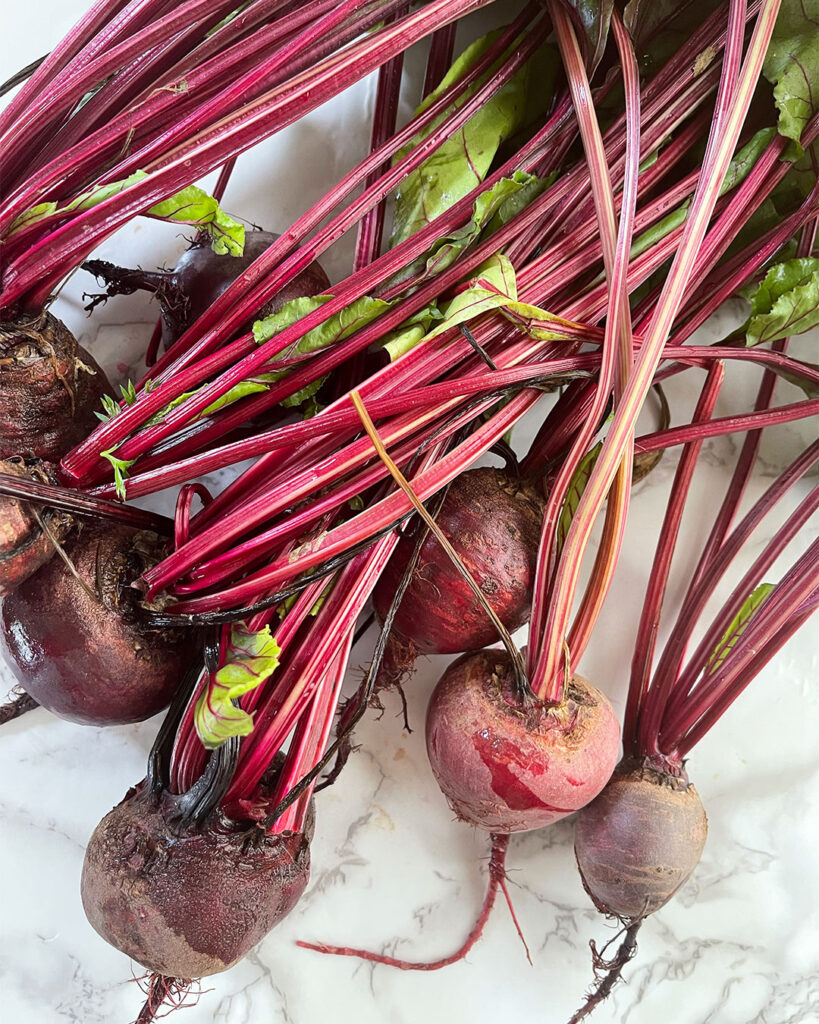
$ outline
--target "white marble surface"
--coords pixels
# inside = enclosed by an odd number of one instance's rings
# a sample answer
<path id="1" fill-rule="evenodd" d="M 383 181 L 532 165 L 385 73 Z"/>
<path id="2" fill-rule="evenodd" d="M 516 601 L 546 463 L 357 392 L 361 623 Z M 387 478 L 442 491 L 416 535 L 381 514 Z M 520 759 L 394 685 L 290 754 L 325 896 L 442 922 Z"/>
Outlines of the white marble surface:
<path id="1" fill-rule="evenodd" d="M 523 1024 L 560 1024 L 568 1018 L 591 979 L 587 941 L 612 934 L 584 895 L 572 859 L 570 822 L 511 840 L 508 862 L 515 905 L 535 963 L 528 966 L 504 906 L 500 904 L 468 961 L 433 974 L 404 973 L 298 950 L 295 938 L 361 945 L 416 959 L 442 956 L 461 941 L 482 898 L 487 840 L 452 819 L 427 766 L 422 731 L 425 702 L 445 659 L 422 661 L 408 691 L 412 735 L 403 732 L 395 700 L 380 721 L 371 715 L 357 734 L 362 747 L 336 786 L 319 797 L 311 886 L 293 914 L 239 967 L 205 982 L 199 1003 L 178 1018 L 188 1023 L 389 1024 L 519 1021 Z M 807 625 L 754 684 L 692 756 L 689 768 L 710 816 L 710 834 L 702 862 L 678 898 L 643 927 L 638 959 L 626 969 L 627 981 L 593 1018 L 601 1024 L 801 1024 L 819 1019 L 819 884 L 815 870 L 819 820 L 815 797 L 819 711 L 815 625 Z M 158 721 L 101 731 L 67 724 L 39 710 L 4 728 L 0 737 L 0 1017 L 12 1024 L 126 1024 L 135 1017 L 141 999 L 128 961 L 98 938 L 84 919 L 77 890 L 84 845 L 98 820 L 141 775 Z M 372 82 L 363 85 L 239 163 L 225 203 L 231 213 L 280 229 L 364 150 Z M 635 492 L 628 538 L 610 599 L 582 668 L 622 709 L 633 633 L 647 565 L 676 459 L 673 452 Z M 152 312 L 139 297 L 118 300 L 85 321 L 78 297 L 91 283 L 75 275 L 60 300 L 59 311 L 119 376 L 139 360 Z M 720 497 L 736 449 L 733 438 L 708 442 L 699 467 L 668 604 L 672 608 Z M 124 262 L 172 263 L 183 242 L 172 228 L 144 221 L 104 248 Z M 44 50 L 46 33 L 30 33 L 30 7 L 5 10 L 1 79 Z M 756 497 L 817 424 L 769 431 L 748 497 Z M 85 6 L 85 0 L 37 0 L 38 23 L 56 38 Z M 718 412 L 741 408 L 756 385 L 754 371 L 732 369 Z M 675 415 L 681 421 L 699 382 L 695 376 L 670 389 Z M 803 481 L 752 544 L 754 552 L 811 485 Z M 340 246 L 328 266 L 342 274 L 350 249 Z M 797 349 L 815 360 L 816 335 L 799 341 Z M 776 400 L 793 401 L 794 390 L 781 383 Z M 816 533 L 815 523 L 794 546 L 803 549 Z M 364 666 L 369 651 L 365 641 L 353 661 Z M 531 432 L 531 423 L 517 431 L 521 446 Z"/>

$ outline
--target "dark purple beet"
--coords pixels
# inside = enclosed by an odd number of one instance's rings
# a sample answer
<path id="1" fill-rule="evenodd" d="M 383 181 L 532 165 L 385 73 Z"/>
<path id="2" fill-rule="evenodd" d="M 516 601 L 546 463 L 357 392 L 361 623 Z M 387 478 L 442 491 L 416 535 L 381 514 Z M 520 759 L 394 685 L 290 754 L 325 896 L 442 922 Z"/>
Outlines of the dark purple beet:
<path id="1" fill-rule="evenodd" d="M 54 550 L 51 536 L 60 544 L 71 528 L 72 519 L 67 513 L 42 508 L 39 514 L 46 526 L 48 533 L 42 529 L 30 504 L 10 497 L 0 496 L 0 597 L 8 595 L 52 557 Z M 27 464 L 22 459 L 0 460 L 0 473 L 51 483 L 57 483 L 55 475 L 49 467 L 39 461 Z"/>
<path id="2" fill-rule="evenodd" d="M 121 268 L 104 261 L 94 260 L 85 262 L 84 267 L 108 286 L 108 295 L 130 294 L 139 289 L 154 291 L 160 304 L 162 324 L 162 341 L 166 348 L 171 347 L 191 324 L 203 314 L 224 292 L 279 236 L 268 231 L 254 231 L 246 233 L 243 256 L 239 257 L 215 254 L 208 242 L 196 243 L 182 254 L 171 272 L 146 272 Z M 296 298 L 321 294 L 329 291 L 330 283 L 320 263 L 314 262 L 284 287 L 258 311 L 256 318 L 261 318 L 279 310 L 287 302 Z"/>
<path id="3" fill-rule="evenodd" d="M 150 970 L 172 978 L 193 979 L 225 971 L 248 953 L 264 936 L 293 909 L 309 881 L 310 856 L 309 847 L 313 832 L 312 809 L 303 833 L 259 836 L 256 842 L 246 843 L 247 824 L 239 825 L 217 810 L 197 828 L 180 828 L 175 820 L 178 813 L 178 798 L 165 794 L 153 798 L 144 783 L 132 790 L 98 825 L 87 846 L 81 881 L 82 902 L 89 922 L 105 940 Z M 253 802 L 269 803 L 272 789 L 260 789 Z"/>
<path id="4" fill-rule="evenodd" d="M 619 753 L 619 723 L 607 698 L 580 676 L 573 676 L 562 703 L 551 708 L 532 698 L 523 700 L 516 691 L 511 660 L 504 650 L 487 650 L 464 655 L 447 668 L 434 690 L 427 710 L 426 737 L 428 756 L 438 784 L 458 817 L 491 832 L 509 833 L 544 827 L 583 807 L 599 793 L 609 779 Z"/>
<path id="5" fill-rule="evenodd" d="M 624 760 L 617 767 L 611 779 L 598 797 L 580 813 L 575 830 L 575 853 L 583 884 L 598 909 L 603 913 L 631 922 L 652 913 L 667 903 L 690 876 L 700 859 L 707 835 L 707 818 L 698 794 L 681 767 L 675 776 L 644 761 Z"/>
<path id="6" fill-rule="evenodd" d="M 436 521 L 483 592 L 489 604 L 510 632 L 520 627 L 528 620 L 543 513 L 543 500 L 529 484 L 515 480 L 502 470 L 482 467 L 465 472 L 453 481 Z M 429 535 L 422 547 L 415 572 L 394 619 L 391 635 L 395 638 L 388 655 L 397 680 L 420 653 L 447 654 L 475 650 L 499 640 L 497 632 L 479 601 L 433 535 Z M 416 541 L 411 534 L 401 540 L 374 592 L 374 604 L 378 617 L 383 621 L 413 553 Z"/>
<path id="7" fill-rule="evenodd" d="M 53 713 L 73 721 L 92 725 L 119 724 L 144 720 L 167 706 L 187 667 L 199 656 L 197 639 L 192 630 L 162 631 L 148 628 L 137 605 L 138 594 L 129 584 L 161 556 L 165 546 L 155 534 L 109 523 L 85 523 L 63 546 L 80 580 L 60 558 L 54 558 L 4 600 L 2 608 L 2 639 L 12 671 L 27 693 Z"/>
<path id="8" fill-rule="evenodd" d="M 0 326 L 0 460 L 17 456 L 55 461 L 85 438 L 98 423 L 94 413 L 101 410 L 101 395 L 111 393 L 110 385 L 104 373 L 89 354 L 81 347 L 66 326 L 48 312 L 27 323 L 19 322 Z"/>

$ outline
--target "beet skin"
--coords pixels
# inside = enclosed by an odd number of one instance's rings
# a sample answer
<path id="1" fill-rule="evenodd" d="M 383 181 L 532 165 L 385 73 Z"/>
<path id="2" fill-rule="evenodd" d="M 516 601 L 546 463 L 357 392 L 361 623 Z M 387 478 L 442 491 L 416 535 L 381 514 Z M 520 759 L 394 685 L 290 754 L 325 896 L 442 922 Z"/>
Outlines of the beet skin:
<path id="1" fill-rule="evenodd" d="M 112 392 L 104 373 L 89 354 L 81 348 L 66 326 L 50 314 L 45 313 L 29 323 L 18 322 L 0 327 L 0 460 L 18 456 L 55 461 L 88 436 L 98 423 L 95 411 L 102 411 L 101 396 Z"/>
<path id="2" fill-rule="evenodd" d="M 452 482 L 436 521 L 481 589 L 491 607 L 511 633 L 528 621 L 543 511 L 542 498 L 527 484 L 512 480 L 504 471 L 492 468 L 478 468 L 463 473 Z M 475 650 L 498 641 L 497 631 L 469 586 L 433 535 L 429 535 L 422 547 L 416 569 L 394 619 L 392 631 L 398 643 L 414 652 L 447 654 Z M 415 536 L 402 538 L 373 595 L 378 618 L 383 621 L 415 547 Z"/>
<path id="3" fill-rule="evenodd" d="M 573 676 L 562 704 L 550 708 L 532 698 L 523 702 L 515 690 L 511 659 L 504 650 L 488 650 L 462 656 L 448 667 L 432 694 L 426 718 L 427 751 L 436 780 L 459 818 L 494 833 L 510 833 L 544 827 L 588 804 L 606 784 L 616 763 L 619 747 L 619 724 L 607 698 L 582 678 Z"/>
<path id="4" fill-rule="evenodd" d="M 132 790 L 98 825 L 87 846 L 81 881 L 82 902 L 89 922 L 104 939 L 149 970 L 174 978 L 195 979 L 228 969 L 246 954 L 295 907 L 309 880 L 312 812 L 303 833 L 260 834 L 254 842 L 246 843 L 247 825 L 240 825 L 216 811 L 197 828 L 181 828 L 177 825 L 178 799 L 166 793 L 154 798 L 144 784 Z"/>
<path id="5" fill-rule="evenodd" d="M 676 775 L 654 767 L 647 761 L 623 760 L 599 796 L 579 815 L 575 831 L 575 853 L 583 884 L 599 911 L 626 921 L 636 920 L 654 912 L 667 903 L 690 876 L 700 859 L 707 835 L 707 819 L 699 796 L 681 767 Z"/>
<path id="6" fill-rule="evenodd" d="M 59 543 L 63 541 L 70 529 L 72 518 L 67 513 L 40 507 L 39 516 L 46 524 L 50 537 L 41 527 L 30 503 L 0 495 L 0 597 L 7 596 L 49 560 L 55 552 L 51 536 Z M 16 476 L 22 479 L 54 483 L 56 478 L 47 465 L 39 462 L 28 464 L 17 458 L 8 460 L 0 460 L 0 473 Z"/>
<path id="7" fill-rule="evenodd" d="M 167 706 L 188 666 L 200 655 L 194 630 L 161 631 L 148 628 L 135 601 L 139 594 L 129 586 L 165 549 L 156 534 L 108 523 L 84 523 L 65 545 L 65 551 L 82 581 L 82 585 L 59 557 L 55 557 L 4 600 L 2 608 L 2 639 L 12 671 L 27 693 L 53 713 L 73 721 L 96 725 L 119 724 L 144 720 Z"/>
<path id="8" fill-rule="evenodd" d="M 182 254 L 169 278 L 171 286 L 161 291 L 163 342 L 166 348 L 171 346 L 197 318 L 203 314 L 223 293 L 279 236 L 268 231 L 254 231 L 246 233 L 243 256 L 238 257 L 215 253 L 209 243 L 195 244 Z M 257 318 L 262 318 L 278 311 L 287 302 L 296 298 L 326 293 L 330 287 L 329 280 L 318 262 L 313 262 L 310 266 L 286 285 L 261 308 Z"/>

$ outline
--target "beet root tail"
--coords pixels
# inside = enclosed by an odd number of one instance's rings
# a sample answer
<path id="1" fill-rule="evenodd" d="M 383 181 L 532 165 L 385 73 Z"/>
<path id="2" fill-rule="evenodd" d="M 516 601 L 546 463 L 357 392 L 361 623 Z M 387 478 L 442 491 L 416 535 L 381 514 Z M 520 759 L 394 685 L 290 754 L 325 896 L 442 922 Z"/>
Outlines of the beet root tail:
<path id="1" fill-rule="evenodd" d="M 325 943 L 311 943 L 297 940 L 297 946 L 325 954 L 353 957 L 407 971 L 433 971 L 441 969 L 464 959 L 481 937 L 494 906 L 499 888 L 503 892 L 510 910 L 514 924 L 524 946 L 527 958 L 531 964 L 531 958 L 514 911 L 506 883 L 505 861 L 509 838 L 506 834 L 493 833 L 489 868 L 489 881 L 480 913 L 467 937 L 458 950 L 446 957 L 432 961 L 410 961 L 356 948 L 330 945 Z"/>
<path id="2" fill-rule="evenodd" d="M 3 725 L 14 720 L 27 712 L 39 707 L 39 703 L 21 689 L 16 689 L 11 692 L 8 700 L 0 706 L 0 725 Z"/>
<path id="3" fill-rule="evenodd" d="M 194 1005 L 198 1000 L 200 993 L 198 988 L 191 999 L 195 981 L 175 978 L 156 973 L 152 973 L 139 980 L 139 984 L 146 996 L 145 1002 L 134 1024 L 149 1024 L 167 1016 L 175 1010 Z"/>
<path id="4" fill-rule="evenodd" d="M 622 971 L 637 952 L 637 933 L 644 919 L 640 917 L 633 920 L 627 924 L 623 933 L 623 938 L 614 956 L 607 960 L 604 956 L 606 947 L 599 952 L 594 941 L 590 943 L 592 951 L 594 968 L 598 981 L 594 988 L 587 997 L 584 1003 L 571 1018 L 568 1024 L 577 1024 L 589 1016 L 597 1006 L 606 1000 L 621 977 Z"/>

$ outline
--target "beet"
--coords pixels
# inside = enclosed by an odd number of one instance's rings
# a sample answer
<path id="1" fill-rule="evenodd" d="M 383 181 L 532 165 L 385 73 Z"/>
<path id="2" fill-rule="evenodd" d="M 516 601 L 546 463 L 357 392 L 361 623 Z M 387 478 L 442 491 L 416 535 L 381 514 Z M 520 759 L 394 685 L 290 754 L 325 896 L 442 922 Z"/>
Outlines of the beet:
<path id="1" fill-rule="evenodd" d="M 98 825 L 89 842 L 82 871 L 81 894 L 88 921 L 105 940 L 148 969 L 170 978 L 193 979 L 227 970 L 247 953 L 294 908 L 309 881 L 309 846 L 313 832 L 312 810 L 301 833 L 269 834 L 259 831 L 255 842 L 247 842 L 248 826 L 228 819 L 220 810 L 213 812 L 196 828 L 179 825 L 178 814 L 179 798 L 165 792 L 155 797 L 144 783 L 131 791 Z M 263 781 L 252 802 L 270 805 L 273 784 Z"/>
<path id="2" fill-rule="evenodd" d="M 12 672 L 28 694 L 53 713 L 76 722 L 98 725 L 136 722 L 152 716 L 168 704 L 186 668 L 199 656 L 199 646 L 192 630 L 159 631 L 148 627 L 137 604 L 138 592 L 129 585 L 164 553 L 164 545 L 154 533 L 108 523 L 85 523 L 65 544 L 65 551 L 78 575 L 74 575 L 61 558 L 53 558 L 2 603 L 2 638 Z"/>
<path id="3" fill-rule="evenodd" d="M 583 884 L 599 911 L 628 921 L 640 919 L 664 906 L 687 880 L 699 861 L 707 836 L 707 818 L 698 794 L 681 767 L 676 775 L 652 765 L 649 761 L 623 760 L 601 793 L 578 817 L 575 832 L 575 853 Z"/>
<path id="4" fill-rule="evenodd" d="M 70 530 L 73 520 L 67 513 L 46 508 L 40 510 L 39 517 L 45 523 L 47 532 L 42 529 L 32 506 L 27 502 L 0 495 L 0 597 L 8 595 L 49 560 L 55 551 L 52 537 L 60 544 Z M 0 473 L 48 483 L 57 483 L 55 473 L 48 465 L 37 461 L 26 464 L 22 459 L 0 460 Z"/>
<path id="5" fill-rule="evenodd" d="M 0 460 L 16 456 L 55 461 L 86 437 L 98 423 L 94 412 L 102 409 L 101 396 L 111 393 L 111 387 L 104 373 L 91 356 L 78 343 L 66 326 L 49 313 L 43 313 L 35 320 L 4 325 L 0 329 Z"/>
<path id="6" fill-rule="evenodd" d="M 493 468 L 479 468 L 463 473 L 452 482 L 436 521 L 485 595 L 488 602 L 510 632 L 525 624 L 529 616 L 543 513 L 543 500 L 529 484 L 514 480 L 506 472 Z M 476 650 L 499 640 L 490 618 L 432 533 L 423 544 L 416 568 L 393 622 L 385 672 L 396 681 L 411 667 L 418 653 L 450 654 Z M 415 548 L 414 536 L 403 537 L 374 591 L 374 605 L 379 619 L 383 622 Z"/>
<path id="7" fill-rule="evenodd" d="M 145 272 L 119 268 L 105 261 L 93 260 L 85 262 L 84 267 L 108 285 L 108 295 L 129 294 L 141 289 L 154 291 L 161 306 L 162 340 L 166 348 L 170 347 L 279 236 L 268 231 L 253 231 L 246 234 L 243 255 L 239 257 L 216 254 L 208 242 L 197 242 L 182 254 L 171 272 Z M 320 264 L 315 261 L 284 287 L 259 310 L 256 318 L 261 318 L 279 310 L 287 302 L 296 298 L 321 294 L 329 290 L 330 282 Z"/>
<path id="8" fill-rule="evenodd" d="M 532 697 L 522 698 L 517 690 L 510 656 L 503 650 L 487 650 L 462 656 L 446 669 L 433 692 L 427 712 L 426 729 L 427 751 L 436 780 L 459 818 L 492 832 L 510 833 L 544 827 L 583 807 L 600 792 L 612 773 L 619 750 L 619 724 L 607 698 L 578 675 L 571 679 L 562 703 L 549 707 Z"/>

